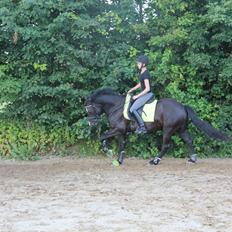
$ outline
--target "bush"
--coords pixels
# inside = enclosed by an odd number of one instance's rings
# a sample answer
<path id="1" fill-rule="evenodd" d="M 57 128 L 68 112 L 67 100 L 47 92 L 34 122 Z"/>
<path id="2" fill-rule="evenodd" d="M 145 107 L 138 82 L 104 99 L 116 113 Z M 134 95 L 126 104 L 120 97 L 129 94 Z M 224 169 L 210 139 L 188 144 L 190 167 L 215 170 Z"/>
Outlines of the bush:
<path id="1" fill-rule="evenodd" d="M 46 130 L 46 128 L 38 125 L 34 123 L 23 122 L 17 121 L 12 121 L 0 120 L 0 153 L 2 157 L 6 158 L 10 158 L 27 160 L 31 160 L 38 159 L 42 155 L 49 153 L 55 154 L 65 151 L 64 147 L 72 145 L 74 142 L 74 136 L 72 136 L 71 131 L 68 127 L 58 128 L 54 128 L 51 130 Z"/>
<path id="2" fill-rule="evenodd" d="M 63 127 L 47 128 L 37 123 L 5 120 L 0 120 L 0 156 L 4 158 L 28 160 L 35 160 L 47 154 L 54 155 L 72 155 L 85 156 L 103 154 L 101 151 L 101 145 L 99 139 L 100 134 L 105 128 L 105 122 L 103 121 L 102 125 L 103 129 L 99 128 L 91 129 L 86 124 L 86 120 L 82 119 L 76 124 L 71 127 Z M 127 138 L 126 149 L 126 155 L 144 158 L 148 158 L 155 157 L 159 152 L 160 147 L 161 149 L 162 135 L 161 131 L 153 135 L 146 135 L 139 137 L 136 135 L 131 135 Z M 209 139 L 201 134 L 190 124 L 190 129 L 193 136 L 196 150 L 199 157 L 232 157 L 232 144 L 230 143 L 225 144 L 220 142 Z M 175 136 L 173 137 L 174 145 L 170 150 L 168 155 L 180 158 L 184 158 L 188 154 L 188 150 L 179 137 Z M 112 140 L 112 146 L 115 155 L 117 152 L 117 144 Z"/>

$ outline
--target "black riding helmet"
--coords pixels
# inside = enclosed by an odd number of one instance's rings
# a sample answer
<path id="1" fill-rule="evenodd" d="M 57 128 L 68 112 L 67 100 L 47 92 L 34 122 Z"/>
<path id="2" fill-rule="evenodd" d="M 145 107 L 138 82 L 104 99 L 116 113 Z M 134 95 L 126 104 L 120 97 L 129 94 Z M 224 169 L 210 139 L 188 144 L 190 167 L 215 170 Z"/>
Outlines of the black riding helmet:
<path id="1" fill-rule="evenodd" d="M 147 56 L 143 55 L 141 55 L 137 58 L 137 62 L 139 62 L 145 65 L 146 66 L 147 66 L 149 61 Z"/>

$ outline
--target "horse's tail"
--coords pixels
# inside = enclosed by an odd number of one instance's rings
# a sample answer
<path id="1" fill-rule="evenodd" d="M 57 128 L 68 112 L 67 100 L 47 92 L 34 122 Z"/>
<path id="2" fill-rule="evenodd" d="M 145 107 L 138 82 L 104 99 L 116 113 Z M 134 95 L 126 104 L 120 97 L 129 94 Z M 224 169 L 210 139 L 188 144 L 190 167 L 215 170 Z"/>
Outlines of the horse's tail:
<path id="1" fill-rule="evenodd" d="M 187 106 L 185 106 L 186 112 L 187 110 L 188 118 L 190 118 L 193 123 L 197 128 L 205 133 L 212 138 L 219 139 L 225 141 L 231 140 L 230 139 L 227 135 L 216 129 L 210 124 L 209 123 L 198 118 L 196 114 L 191 107 Z"/>

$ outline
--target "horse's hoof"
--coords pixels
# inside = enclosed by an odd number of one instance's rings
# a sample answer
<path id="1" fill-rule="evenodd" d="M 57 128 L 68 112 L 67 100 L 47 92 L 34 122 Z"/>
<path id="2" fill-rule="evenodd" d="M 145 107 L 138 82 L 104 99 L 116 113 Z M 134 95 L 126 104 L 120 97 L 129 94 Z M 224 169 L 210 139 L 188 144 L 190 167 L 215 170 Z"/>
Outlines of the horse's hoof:
<path id="1" fill-rule="evenodd" d="M 102 151 L 107 154 L 108 150 L 109 150 L 107 146 L 107 142 L 108 141 L 104 140 L 102 142 Z"/>
<path id="2" fill-rule="evenodd" d="M 117 167 L 121 165 L 118 160 L 113 160 L 112 163 L 113 166 Z"/>
<path id="3" fill-rule="evenodd" d="M 110 149 L 108 149 L 106 153 L 106 154 L 108 157 L 112 157 L 113 155 L 113 151 Z"/>
<path id="4" fill-rule="evenodd" d="M 161 160 L 161 159 L 157 157 L 154 159 L 149 161 L 149 164 L 152 165 L 158 165 Z"/>
<path id="5" fill-rule="evenodd" d="M 191 163 L 196 163 L 197 160 L 196 155 L 197 154 L 193 154 L 193 156 L 192 154 L 189 160 L 187 161 Z"/>
<path id="6" fill-rule="evenodd" d="M 106 148 L 102 148 L 102 152 L 106 153 L 107 155 L 108 149 Z"/>
<path id="7" fill-rule="evenodd" d="M 196 160 L 192 160 L 191 157 L 189 160 L 188 158 L 188 163 L 190 163 L 195 164 L 196 162 Z"/>

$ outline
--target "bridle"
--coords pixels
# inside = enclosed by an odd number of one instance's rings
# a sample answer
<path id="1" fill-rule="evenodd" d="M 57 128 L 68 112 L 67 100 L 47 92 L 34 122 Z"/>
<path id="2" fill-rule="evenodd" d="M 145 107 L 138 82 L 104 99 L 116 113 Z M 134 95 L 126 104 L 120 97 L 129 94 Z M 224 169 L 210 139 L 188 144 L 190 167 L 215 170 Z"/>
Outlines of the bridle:
<path id="1" fill-rule="evenodd" d="M 93 116 L 89 116 L 87 117 L 89 122 L 92 121 L 96 122 L 100 119 L 100 115 L 97 113 L 97 109 L 95 105 L 91 104 L 90 104 L 86 106 L 85 107 L 87 113 L 89 112 L 93 113 Z M 109 114 L 109 116 L 116 112 L 116 111 L 120 109 L 124 106 L 124 101 L 123 103 L 119 103 L 121 104 L 115 106 Z"/>
<path id="2" fill-rule="evenodd" d="M 88 116 L 88 120 L 89 122 L 92 121 L 98 121 L 100 119 L 100 115 L 97 113 L 97 109 L 95 105 L 90 104 L 90 105 L 85 106 L 86 111 L 87 113 L 90 112 L 92 113 L 93 111 L 93 116 Z"/>

